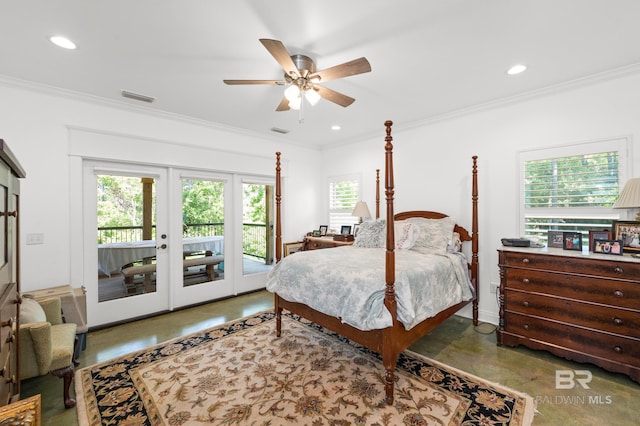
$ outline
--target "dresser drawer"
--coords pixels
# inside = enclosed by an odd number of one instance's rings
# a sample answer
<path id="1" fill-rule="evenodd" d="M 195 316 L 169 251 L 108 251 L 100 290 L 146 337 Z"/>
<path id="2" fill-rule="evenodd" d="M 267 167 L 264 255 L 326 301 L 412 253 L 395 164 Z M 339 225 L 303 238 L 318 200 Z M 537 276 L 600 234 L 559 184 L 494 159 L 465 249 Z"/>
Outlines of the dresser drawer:
<path id="1" fill-rule="evenodd" d="M 625 308 L 640 312 L 640 283 L 609 279 L 601 279 L 594 277 L 515 268 L 506 268 L 504 272 L 507 288 L 550 295 Z"/>
<path id="2" fill-rule="evenodd" d="M 600 305 L 585 303 L 579 301 L 541 295 L 514 290 L 507 290 L 504 295 L 508 311 L 532 316 L 536 316 L 575 325 L 640 339 L 640 316 L 638 312 Z"/>
<path id="3" fill-rule="evenodd" d="M 591 275 L 602 277 L 615 278 L 633 280 L 638 280 L 640 276 L 640 262 L 629 262 L 615 261 L 615 256 L 609 261 L 594 262 L 591 258 L 587 257 L 546 255 L 534 253 L 510 252 L 504 252 L 503 262 L 508 266 L 573 273 L 584 275 Z"/>
<path id="4" fill-rule="evenodd" d="M 591 356 L 614 361 L 631 365 L 637 365 L 640 358 L 640 340 L 588 330 L 551 321 L 510 312 L 505 312 L 504 319 L 504 328 L 506 332 L 558 346 L 587 354 Z"/>

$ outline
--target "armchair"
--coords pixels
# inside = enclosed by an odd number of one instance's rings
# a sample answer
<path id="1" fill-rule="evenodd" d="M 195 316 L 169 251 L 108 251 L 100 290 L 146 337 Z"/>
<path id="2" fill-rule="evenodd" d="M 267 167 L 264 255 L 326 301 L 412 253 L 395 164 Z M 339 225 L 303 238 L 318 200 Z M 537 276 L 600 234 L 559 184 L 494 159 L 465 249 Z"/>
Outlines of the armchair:
<path id="1" fill-rule="evenodd" d="M 77 342 L 76 332 L 77 326 L 73 323 L 64 323 L 62 319 L 61 299 L 57 297 L 38 301 L 28 297 L 23 297 L 20 307 L 19 352 L 19 367 L 21 380 L 49 374 L 63 378 L 64 400 L 65 408 L 75 407 L 76 402 L 70 395 L 70 386 L 74 376 L 74 367 L 79 364 L 74 358 Z"/>

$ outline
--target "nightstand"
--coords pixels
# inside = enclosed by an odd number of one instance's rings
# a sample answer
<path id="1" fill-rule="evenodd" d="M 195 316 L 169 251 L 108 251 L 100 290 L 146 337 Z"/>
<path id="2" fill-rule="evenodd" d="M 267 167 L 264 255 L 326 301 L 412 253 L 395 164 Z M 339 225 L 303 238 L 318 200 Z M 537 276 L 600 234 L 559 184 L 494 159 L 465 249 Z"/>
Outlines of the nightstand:
<path id="1" fill-rule="evenodd" d="M 329 248 L 339 247 L 341 246 L 352 245 L 355 241 L 337 241 L 333 240 L 333 237 L 318 237 L 306 236 L 304 240 L 304 250 L 313 250 Z"/>

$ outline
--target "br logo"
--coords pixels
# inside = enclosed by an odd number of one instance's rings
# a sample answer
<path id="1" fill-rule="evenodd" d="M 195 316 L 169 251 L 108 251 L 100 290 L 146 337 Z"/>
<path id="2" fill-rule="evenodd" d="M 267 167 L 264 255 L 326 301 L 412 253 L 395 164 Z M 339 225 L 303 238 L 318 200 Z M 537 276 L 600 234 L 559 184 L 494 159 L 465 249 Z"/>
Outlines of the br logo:
<path id="1" fill-rule="evenodd" d="M 587 370 L 556 370 L 555 383 L 556 389 L 573 389 L 576 385 L 576 381 L 584 389 L 590 389 L 588 384 L 592 379 L 592 373 Z"/>

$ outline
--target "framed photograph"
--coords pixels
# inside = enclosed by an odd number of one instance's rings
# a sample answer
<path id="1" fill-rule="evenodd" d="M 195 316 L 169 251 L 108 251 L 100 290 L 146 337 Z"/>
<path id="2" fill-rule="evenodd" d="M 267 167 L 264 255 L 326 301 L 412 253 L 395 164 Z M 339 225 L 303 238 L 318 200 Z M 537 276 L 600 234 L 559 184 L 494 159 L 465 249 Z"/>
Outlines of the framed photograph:
<path id="1" fill-rule="evenodd" d="M 351 233 L 351 229 L 352 227 L 348 225 L 345 225 L 341 226 L 341 235 L 350 235 Z"/>
<path id="2" fill-rule="evenodd" d="M 579 232 L 563 232 L 563 249 L 566 250 L 582 251 L 582 234 Z"/>
<path id="3" fill-rule="evenodd" d="M 327 234 L 328 229 L 328 225 L 321 225 L 319 228 L 320 232 L 320 236 L 326 236 Z"/>
<path id="4" fill-rule="evenodd" d="M 360 224 L 358 223 L 353 225 L 353 233 L 354 237 L 357 237 L 360 227 Z"/>
<path id="5" fill-rule="evenodd" d="M 304 242 L 300 241 L 297 242 L 283 243 L 283 257 L 285 257 L 289 255 L 303 250 Z"/>
<path id="6" fill-rule="evenodd" d="M 548 231 L 548 240 L 547 245 L 548 247 L 563 248 L 563 232 L 561 231 Z"/>
<path id="7" fill-rule="evenodd" d="M 320 237 L 321 235 L 321 234 L 320 230 L 313 230 L 312 232 L 312 236 L 315 237 Z"/>
<path id="8" fill-rule="evenodd" d="M 625 252 L 635 252 L 640 253 L 640 222 L 636 221 L 617 221 L 613 223 L 612 239 L 617 240 L 621 240 Z"/>
<path id="9" fill-rule="evenodd" d="M 595 251 L 594 246 L 594 240 L 596 239 L 607 240 L 612 238 L 611 233 L 611 232 L 607 230 L 599 231 L 594 230 L 590 230 L 589 233 L 589 250 L 591 251 Z"/>
<path id="10" fill-rule="evenodd" d="M 594 239 L 594 253 L 606 254 L 617 255 L 623 255 L 623 247 L 622 240 L 602 239 Z"/>

